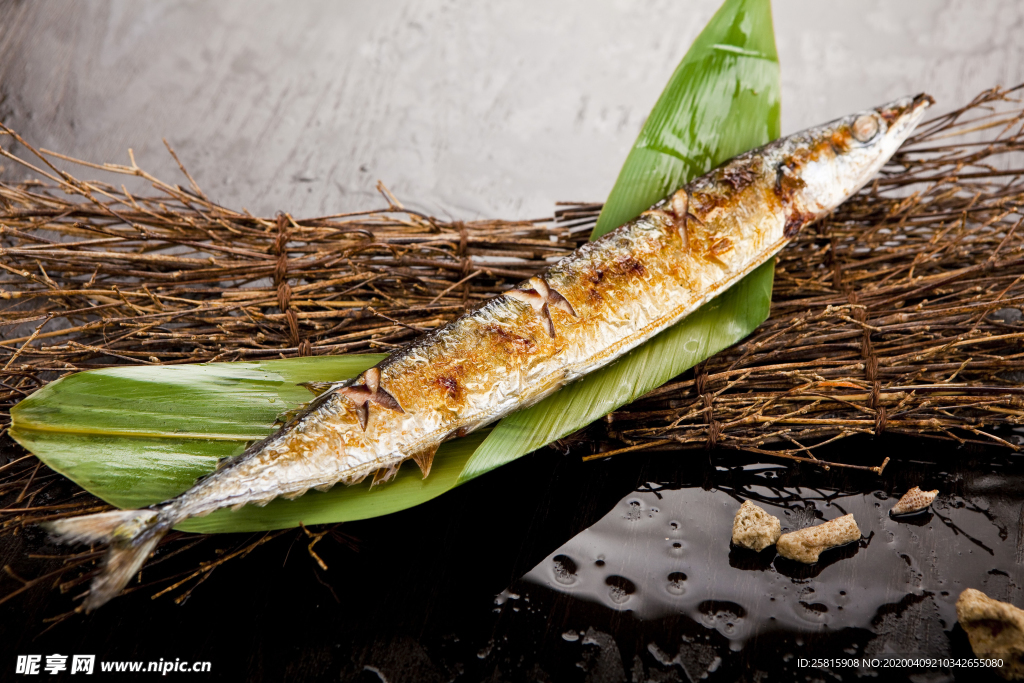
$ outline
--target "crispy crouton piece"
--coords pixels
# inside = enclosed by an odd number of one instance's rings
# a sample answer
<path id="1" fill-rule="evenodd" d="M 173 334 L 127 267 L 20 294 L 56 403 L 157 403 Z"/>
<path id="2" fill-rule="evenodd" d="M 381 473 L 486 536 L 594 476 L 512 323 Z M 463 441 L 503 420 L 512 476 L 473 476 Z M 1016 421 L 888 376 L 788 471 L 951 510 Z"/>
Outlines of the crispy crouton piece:
<path id="1" fill-rule="evenodd" d="M 1006 680 L 1018 680 L 1024 678 L 1024 611 L 1010 604 L 990 598 L 981 591 L 969 588 L 961 593 L 956 604 L 958 621 L 966 633 L 975 655 L 980 659 L 1001 659 L 1004 664 L 996 670 Z"/>
<path id="2" fill-rule="evenodd" d="M 779 519 L 748 500 L 741 505 L 735 515 L 732 532 L 732 543 L 759 552 L 778 541 L 781 531 L 781 523 Z"/>
<path id="3" fill-rule="evenodd" d="M 861 539 L 861 532 L 851 513 L 816 526 L 781 535 L 777 542 L 777 550 L 783 557 L 808 564 L 815 563 L 824 550 L 850 543 Z"/>

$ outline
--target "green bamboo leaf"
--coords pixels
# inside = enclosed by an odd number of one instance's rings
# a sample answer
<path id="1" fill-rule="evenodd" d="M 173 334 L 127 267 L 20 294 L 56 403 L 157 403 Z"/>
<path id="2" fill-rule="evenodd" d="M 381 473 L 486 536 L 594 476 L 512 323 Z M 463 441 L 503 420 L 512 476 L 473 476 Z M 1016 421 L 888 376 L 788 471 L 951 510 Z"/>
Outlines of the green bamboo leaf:
<path id="1" fill-rule="evenodd" d="M 48 465 L 118 507 L 140 507 L 170 498 L 189 488 L 197 477 L 212 470 L 217 459 L 242 452 L 247 442 L 271 433 L 276 415 L 310 398 L 298 384 L 305 381 L 334 381 L 352 377 L 383 358 L 371 354 L 244 363 L 114 368 L 76 374 L 50 384 L 12 409 L 11 435 Z M 436 455 L 430 477 L 424 481 L 415 467 L 403 467 L 394 482 L 372 491 L 365 486 L 339 487 L 325 493 L 311 492 L 293 501 L 275 500 L 264 508 L 249 506 L 235 512 L 224 510 L 180 524 L 180 530 L 208 532 L 249 531 L 361 519 L 386 514 L 425 502 L 480 474 L 564 436 L 641 395 L 748 334 L 767 316 L 774 264 L 769 262 L 688 318 L 610 366 L 561 391 L 532 408 L 504 419 L 490 434 L 484 431 L 444 444 Z M 769 0 L 728 0 L 690 50 L 647 122 L 600 220 L 617 212 L 628 220 L 685 181 L 725 159 L 778 135 L 779 87 Z"/>
<path id="2" fill-rule="evenodd" d="M 686 183 L 736 155 L 764 144 L 779 136 L 781 99 L 780 72 L 772 25 L 770 0 L 727 0 L 697 38 L 678 66 L 647 120 L 626 160 L 592 234 L 592 240 L 628 222 Z"/>

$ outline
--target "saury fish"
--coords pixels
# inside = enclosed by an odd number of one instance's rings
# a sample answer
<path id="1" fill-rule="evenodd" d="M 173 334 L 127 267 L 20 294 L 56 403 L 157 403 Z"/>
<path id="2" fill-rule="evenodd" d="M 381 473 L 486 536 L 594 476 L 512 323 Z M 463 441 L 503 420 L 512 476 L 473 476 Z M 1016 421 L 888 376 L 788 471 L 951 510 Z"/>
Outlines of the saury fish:
<path id="1" fill-rule="evenodd" d="M 354 484 L 372 475 L 374 485 L 389 480 L 405 460 L 414 460 L 426 478 L 439 443 L 481 427 L 547 396 L 565 384 L 611 362 L 699 308 L 774 255 L 806 224 L 820 218 L 860 189 L 887 162 L 914 128 L 933 99 L 921 94 L 812 128 L 743 154 L 683 187 L 626 225 L 581 248 L 544 271 L 433 332 L 420 337 L 353 380 L 317 387 L 321 393 L 277 432 L 229 459 L 178 497 L 140 510 L 121 510 L 49 522 L 48 529 L 63 542 L 108 543 L 110 548 L 83 607 L 93 610 L 119 593 L 169 529 L 186 519 L 222 508 L 266 503 L 279 496 L 294 498 L 313 488 L 324 490 L 338 483 Z"/>

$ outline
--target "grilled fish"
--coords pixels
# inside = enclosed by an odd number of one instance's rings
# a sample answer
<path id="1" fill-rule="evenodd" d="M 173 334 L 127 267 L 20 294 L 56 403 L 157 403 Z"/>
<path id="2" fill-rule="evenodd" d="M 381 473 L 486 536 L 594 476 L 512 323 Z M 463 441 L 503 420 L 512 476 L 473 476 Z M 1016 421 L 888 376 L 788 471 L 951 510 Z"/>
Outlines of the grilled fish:
<path id="1" fill-rule="evenodd" d="M 739 156 L 683 187 L 631 222 L 586 245 L 545 271 L 433 332 L 425 334 L 353 380 L 329 385 L 276 433 L 228 459 L 178 497 L 142 510 L 122 510 L 50 522 L 47 527 L 61 541 L 110 544 L 104 565 L 91 586 L 84 608 L 95 609 L 119 593 L 168 530 L 185 519 L 222 508 L 267 503 L 278 496 L 292 498 L 341 483 L 354 484 L 372 475 L 374 485 L 389 480 L 405 460 L 413 460 L 427 477 L 436 448 L 445 440 L 462 435 L 542 399 L 565 384 L 611 362 L 699 308 L 778 252 L 805 225 L 823 216 L 861 188 L 886 163 L 918 123 L 932 98 L 920 94 L 786 137 Z"/>

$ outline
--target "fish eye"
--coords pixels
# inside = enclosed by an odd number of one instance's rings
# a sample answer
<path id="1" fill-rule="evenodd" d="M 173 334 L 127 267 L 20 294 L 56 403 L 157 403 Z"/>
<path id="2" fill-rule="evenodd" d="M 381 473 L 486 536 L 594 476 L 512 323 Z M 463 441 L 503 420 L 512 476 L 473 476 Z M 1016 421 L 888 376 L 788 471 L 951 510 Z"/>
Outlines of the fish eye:
<path id="1" fill-rule="evenodd" d="M 868 142 L 878 134 L 879 126 L 877 119 L 872 115 L 866 114 L 857 118 L 853 123 L 851 127 L 851 131 L 855 139 L 861 142 Z"/>

